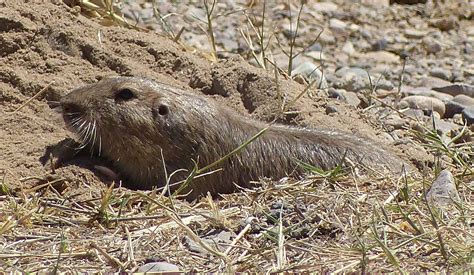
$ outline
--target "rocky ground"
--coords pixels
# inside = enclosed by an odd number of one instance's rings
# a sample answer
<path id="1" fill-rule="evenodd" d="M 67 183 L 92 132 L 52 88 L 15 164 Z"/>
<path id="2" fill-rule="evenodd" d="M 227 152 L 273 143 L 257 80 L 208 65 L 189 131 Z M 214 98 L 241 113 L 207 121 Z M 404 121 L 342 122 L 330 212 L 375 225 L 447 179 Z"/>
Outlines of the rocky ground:
<path id="1" fill-rule="evenodd" d="M 166 270 L 227 272 L 238 271 L 358 271 L 461 271 L 473 268 L 474 106 L 474 3 L 467 1 L 410 1 L 423 3 L 413 5 L 388 3 L 409 1 L 218 1 L 214 6 L 212 1 L 122 1 L 110 8 L 101 1 L 0 1 L 0 138 L 0 268 L 6 270 L 37 271 L 109 271 Z M 71 89 L 110 75 L 131 75 L 152 78 L 194 91 L 257 119 L 314 127 L 337 128 L 375 139 L 413 164 L 417 169 L 414 174 L 394 179 L 382 176 L 367 178 L 354 173 L 314 172 L 302 181 L 287 178 L 274 182 L 262 179 L 260 188 L 191 203 L 161 196 L 158 192 L 138 192 L 123 188 L 108 188 L 98 171 L 79 160 L 55 170 L 45 161 L 48 147 L 70 136 L 50 106 Z"/>

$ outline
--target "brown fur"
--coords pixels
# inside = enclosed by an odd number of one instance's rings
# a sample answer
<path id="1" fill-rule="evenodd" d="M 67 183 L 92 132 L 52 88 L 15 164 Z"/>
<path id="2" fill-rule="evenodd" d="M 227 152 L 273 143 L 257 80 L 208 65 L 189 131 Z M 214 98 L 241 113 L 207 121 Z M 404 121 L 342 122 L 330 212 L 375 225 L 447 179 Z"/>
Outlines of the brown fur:
<path id="1" fill-rule="evenodd" d="M 172 178 L 172 182 L 183 180 L 194 166 L 194 161 L 198 161 L 200 167 L 210 164 L 236 148 L 264 128 L 266 124 L 240 115 L 206 98 L 163 84 L 144 79 L 124 77 L 104 79 L 97 83 L 76 89 L 61 99 L 63 115 L 67 125 L 87 143 L 116 164 L 120 172 L 128 178 L 131 186 L 140 189 L 150 189 L 156 186 L 163 186 L 166 182 L 162 159 L 162 154 L 165 161 L 168 175 L 178 169 L 187 169 L 189 172 L 179 172 Z M 295 160 L 302 161 L 323 169 L 330 169 L 340 163 L 346 151 L 346 158 L 357 164 L 378 169 L 386 169 L 393 172 L 400 172 L 403 161 L 372 141 L 339 131 L 318 129 L 307 129 L 278 125 L 274 125 L 262 136 L 246 147 L 243 151 L 227 160 L 220 166 L 223 170 L 193 181 L 192 186 L 186 189 L 191 199 L 207 192 L 214 194 L 235 192 L 235 184 L 245 187 L 251 187 L 250 181 L 265 177 L 280 178 L 295 172 L 298 176 L 302 172 Z M 116 95 L 124 89 L 128 89 L 133 92 L 134 98 L 123 100 Z"/>

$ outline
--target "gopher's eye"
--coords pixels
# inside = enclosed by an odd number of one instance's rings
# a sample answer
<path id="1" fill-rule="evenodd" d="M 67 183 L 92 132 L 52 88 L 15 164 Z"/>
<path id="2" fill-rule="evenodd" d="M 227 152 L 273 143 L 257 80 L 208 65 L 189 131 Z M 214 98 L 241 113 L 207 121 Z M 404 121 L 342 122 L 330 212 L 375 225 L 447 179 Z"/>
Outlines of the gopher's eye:
<path id="1" fill-rule="evenodd" d="M 127 101 L 131 99 L 136 97 L 134 93 L 129 89 L 125 89 L 127 88 L 120 90 L 115 93 L 115 100 L 118 101 Z"/>
<path id="2" fill-rule="evenodd" d="M 158 113 L 163 116 L 167 115 L 169 113 L 169 109 L 167 105 L 160 105 L 158 109 Z"/>

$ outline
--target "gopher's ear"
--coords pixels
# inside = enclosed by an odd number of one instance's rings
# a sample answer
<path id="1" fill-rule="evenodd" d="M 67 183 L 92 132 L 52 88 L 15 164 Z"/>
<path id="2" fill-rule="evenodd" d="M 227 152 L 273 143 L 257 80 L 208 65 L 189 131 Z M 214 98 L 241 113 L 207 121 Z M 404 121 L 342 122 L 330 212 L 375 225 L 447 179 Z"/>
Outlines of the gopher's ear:
<path id="1" fill-rule="evenodd" d="M 156 119 L 160 117 L 165 117 L 169 114 L 170 110 L 169 106 L 167 103 L 159 101 L 155 101 L 153 105 L 152 111 L 154 119 Z"/>

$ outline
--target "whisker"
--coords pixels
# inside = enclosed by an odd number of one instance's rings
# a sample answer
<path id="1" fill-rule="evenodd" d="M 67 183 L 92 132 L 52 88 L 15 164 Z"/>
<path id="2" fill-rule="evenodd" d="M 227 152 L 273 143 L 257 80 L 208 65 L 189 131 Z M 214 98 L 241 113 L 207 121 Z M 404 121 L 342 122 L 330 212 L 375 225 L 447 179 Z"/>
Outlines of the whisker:
<path id="1" fill-rule="evenodd" d="M 96 130 L 97 132 L 96 124 L 96 120 L 94 120 L 91 132 L 92 144 L 90 152 L 91 154 L 91 158 L 93 155 L 94 151 L 94 147 L 96 140 Z"/>
<path id="2" fill-rule="evenodd" d="M 82 121 L 82 117 L 77 117 L 79 118 L 75 118 L 71 119 L 70 124 L 71 126 L 76 127 L 78 123 Z"/>
<path id="3" fill-rule="evenodd" d="M 65 115 L 70 116 L 75 116 L 81 114 L 81 112 L 68 112 L 66 113 L 65 114 Z"/>
<path id="4" fill-rule="evenodd" d="M 99 150 L 98 154 L 99 158 L 101 155 L 101 142 L 102 144 L 101 140 L 101 136 L 99 132 L 99 148 L 98 152 Z"/>

